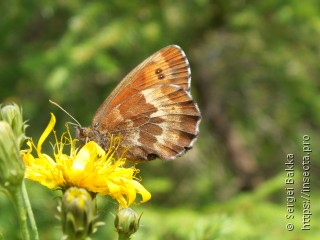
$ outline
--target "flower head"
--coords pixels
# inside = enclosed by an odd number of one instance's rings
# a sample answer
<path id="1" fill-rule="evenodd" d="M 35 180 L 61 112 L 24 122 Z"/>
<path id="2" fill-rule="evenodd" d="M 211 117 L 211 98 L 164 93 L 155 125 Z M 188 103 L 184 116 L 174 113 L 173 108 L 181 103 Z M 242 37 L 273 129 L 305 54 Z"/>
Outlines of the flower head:
<path id="1" fill-rule="evenodd" d="M 55 143 L 53 146 L 54 158 L 42 152 L 42 145 L 52 131 L 56 121 L 55 116 L 51 113 L 51 119 L 47 127 L 41 136 L 36 146 L 31 139 L 28 142 L 29 150 L 22 151 L 23 158 L 26 168 L 25 177 L 38 182 L 51 189 L 59 187 L 65 189 L 72 187 L 83 188 L 90 192 L 104 195 L 108 195 L 117 200 L 124 208 L 129 206 L 135 201 L 137 193 L 141 195 L 142 199 L 141 202 L 148 201 L 152 195 L 141 185 L 136 176 L 138 170 L 133 166 L 128 168 L 124 167 L 125 162 L 125 158 L 116 158 L 115 153 L 120 144 L 120 136 L 111 136 L 111 140 L 110 148 L 106 153 L 99 145 L 92 141 L 89 142 L 79 149 L 76 148 L 77 139 L 72 139 L 69 130 L 62 135 L 59 141 L 55 133 Z M 32 153 L 33 148 L 36 152 L 36 157 Z M 65 154 L 66 150 L 68 150 L 69 154 Z"/>
<path id="2" fill-rule="evenodd" d="M 119 208 L 117 212 L 115 218 L 114 224 L 119 236 L 119 239 L 130 239 L 130 236 L 138 230 L 140 226 L 140 219 L 142 214 L 139 216 L 133 209 L 129 208 Z"/>
<path id="3" fill-rule="evenodd" d="M 62 224 L 63 231 L 66 239 L 85 239 L 93 233 L 96 229 L 94 219 L 95 221 L 95 203 L 90 194 L 86 190 L 81 188 L 71 187 L 64 193 L 61 204 L 60 208 Z"/>
<path id="4" fill-rule="evenodd" d="M 16 189 L 18 187 L 20 187 L 24 177 L 24 166 L 20 158 L 19 153 L 19 147 L 17 143 L 15 135 L 12 128 L 8 123 L 4 121 L 0 121 L 0 180 L 0 189 L 2 188 L 8 190 L 9 192 Z"/>
<path id="5" fill-rule="evenodd" d="M 0 105 L 0 120 L 8 123 L 12 129 L 13 132 L 16 139 L 17 144 L 19 148 L 25 140 L 26 139 L 25 134 L 25 130 L 27 127 L 26 123 L 23 120 L 22 114 L 22 110 L 17 104 L 13 103 L 4 106 Z"/>

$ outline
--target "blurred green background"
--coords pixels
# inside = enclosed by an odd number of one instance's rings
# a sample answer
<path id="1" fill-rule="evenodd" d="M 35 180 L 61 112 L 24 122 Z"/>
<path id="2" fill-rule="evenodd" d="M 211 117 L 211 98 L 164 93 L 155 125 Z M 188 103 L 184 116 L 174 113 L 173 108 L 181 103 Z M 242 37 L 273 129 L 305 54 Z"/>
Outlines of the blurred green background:
<path id="1" fill-rule="evenodd" d="M 181 158 L 171 162 L 155 161 L 140 166 L 144 185 L 152 194 L 152 200 L 145 204 L 132 207 L 139 213 L 143 213 L 140 229 L 133 239 L 201 240 L 206 239 L 318 239 L 320 232 L 319 220 L 320 210 L 319 156 L 320 90 L 320 8 L 318 0 L 258 1 L 193 0 L 161 1 L 76 1 L 0 1 L 0 102 L 5 103 L 15 102 L 21 105 L 29 125 L 27 135 L 37 140 L 49 121 L 51 111 L 58 117 L 56 128 L 59 134 L 63 131 L 65 122 L 71 121 L 63 112 L 49 103 L 48 99 L 54 100 L 65 108 L 84 126 L 89 125 L 93 115 L 100 104 L 126 74 L 148 56 L 167 45 L 176 44 L 183 48 L 190 62 L 192 73 L 192 89 L 194 98 L 198 102 L 203 115 L 200 136 L 193 149 Z M 60 239 L 61 232 L 59 221 L 55 219 L 58 193 L 44 188 L 35 183 L 26 181 L 40 233 L 40 239 Z M 302 224 L 303 201 L 301 197 L 303 142 L 303 135 L 310 136 L 311 158 L 310 170 L 311 180 L 311 230 L 301 230 Z M 0 239 L 20 239 L 13 206 L 4 194 L 0 194 Z M 94 235 L 94 239 L 117 239 L 113 227 L 113 215 L 115 205 L 111 199 L 100 197 L 98 204 L 101 219 L 107 223 Z M 286 219 L 287 209 L 287 197 L 285 181 L 286 156 L 289 152 L 295 154 L 294 174 L 295 188 L 294 219 Z M 296 227 L 293 231 L 288 231 L 285 225 L 290 222 Z"/>

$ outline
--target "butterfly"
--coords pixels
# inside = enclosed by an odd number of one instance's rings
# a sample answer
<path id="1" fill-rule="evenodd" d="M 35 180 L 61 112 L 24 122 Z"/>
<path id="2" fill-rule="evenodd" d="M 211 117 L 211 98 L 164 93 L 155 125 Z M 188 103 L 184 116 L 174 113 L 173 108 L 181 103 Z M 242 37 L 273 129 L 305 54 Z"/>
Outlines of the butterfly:
<path id="1" fill-rule="evenodd" d="M 110 135 L 120 135 L 121 139 L 121 145 L 117 151 L 118 156 L 124 152 L 124 157 L 128 160 L 134 162 L 142 162 L 158 158 L 166 160 L 170 160 L 180 156 L 192 147 L 199 133 L 199 125 L 201 118 L 201 114 L 197 105 L 193 100 L 190 92 L 191 84 L 191 73 L 189 63 L 185 54 L 179 46 L 175 45 L 170 45 L 160 50 L 152 55 L 131 71 L 118 85 L 105 100 L 95 113 L 91 126 L 85 128 L 79 127 L 77 131 L 78 138 L 84 141 L 94 141 L 106 150 L 110 147 Z"/>

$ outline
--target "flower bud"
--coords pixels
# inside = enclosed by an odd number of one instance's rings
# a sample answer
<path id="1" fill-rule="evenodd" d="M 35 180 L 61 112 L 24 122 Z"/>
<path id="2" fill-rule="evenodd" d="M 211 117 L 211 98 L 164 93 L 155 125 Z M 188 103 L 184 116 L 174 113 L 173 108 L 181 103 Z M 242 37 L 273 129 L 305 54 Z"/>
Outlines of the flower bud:
<path id="1" fill-rule="evenodd" d="M 22 110 L 19 108 L 17 104 L 10 104 L 3 107 L 0 104 L 0 120 L 8 123 L 12 129 L 16 139 L 19 149 L 26 137 L 25 136 L 25 130 L 27 126 L 23 120 L 22 114 Z"/>
<path id="2" fill-rule="evenodd" d="M 117 231 L 119 235 L 125 238 L 128 238 L 134 233 L 138 230 L 141 216 L 142 215 L 138 216 L 138 215 L 133 209 L 129 208 L 120 208 L 116 214 L 115 220 L 114 223 Z"/>
<path id="3" fill-rule="evenodd" d="M 63 231 L 67 240 L 80 239 L 85 239 L 90 236 L 94 232 L 94 228 L 95 202 L 89 192 L 81 188 L 71 187 L 64 193 L 62 201 L 61 210 L 61 215 Z"/>
<path id="4" fill-rule="evenodd" d="M 21 185 L 24 177 L 24 165 L 20 157 L 15 135 L 14 135 L 13 131 L 8 123 L 4 121 L 0 121 L 0 186 L 6 189 L 10 190 L 10 188 L 14 188 Z"/>

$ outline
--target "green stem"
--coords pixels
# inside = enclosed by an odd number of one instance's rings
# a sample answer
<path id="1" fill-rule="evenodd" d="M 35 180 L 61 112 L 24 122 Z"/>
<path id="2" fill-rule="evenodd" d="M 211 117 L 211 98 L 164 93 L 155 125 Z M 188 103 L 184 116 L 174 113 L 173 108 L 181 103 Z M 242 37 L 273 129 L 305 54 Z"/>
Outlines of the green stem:
<path id="1" fill-rule="evenodd" d="M 128 237 L 128 234 L 126 234 L 118 233 L 118 240 L 130 240 L 131 239 L 129 235 Z"/>
<path id="2" fill-rule="evenodd" d="M 25 207 L 28 215 L 31 228 L 32 235 L 34 240 L 38 240 L 39 239 L 38 232 L 35 220 L 31 206 L 27 192 L 24 180 L 22 183 L 22 193 Z"/>
<path id="3" fill-rule="evenodd" d="M 18 187 L 13 190 L 15 191 L 10 191 L 10 196 L 14 205 L 15 205 L 16 211 L 17 209 L 18 218 L 21 229 L 23 240 L 30 240 L 30 236 L 28 228 L 27 217 L 27 213 L 24 202 L 23 195 L 22 187 Z"/>

